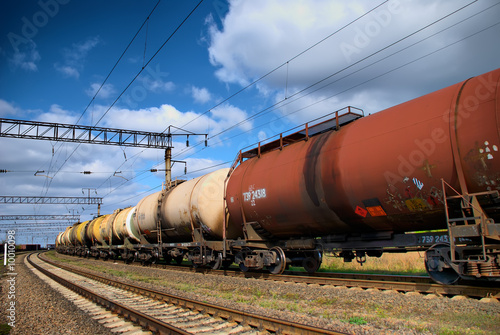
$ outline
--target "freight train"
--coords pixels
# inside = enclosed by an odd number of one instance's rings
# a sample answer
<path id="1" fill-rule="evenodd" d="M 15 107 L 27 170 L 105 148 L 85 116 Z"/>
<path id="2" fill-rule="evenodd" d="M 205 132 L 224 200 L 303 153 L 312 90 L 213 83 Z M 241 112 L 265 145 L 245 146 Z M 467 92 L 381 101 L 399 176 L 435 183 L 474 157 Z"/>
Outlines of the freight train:
<path id="1" fill-rule="evenodd" d="M 243 271 L 266 269 L 274 274 L 282 273 L 289 265 L 300 266 L 312 274 L 320 267 L 323 255 L 329 253 L 349 261 L 365 262 L 367 256 L 378 257 L 385 252 L 425 251 L 425 266 L 431 278 L 440 283 L 450 284 L 462 279 L 500 281 L 500 68 L 369 116 L 364 116 L 361 110 L 351 107 L 334 112 L 328 120 L 306 124 L 300 129 L 282 134 L 239 152 L 232 166 L 188 181 L 174 183 L 161 191 L 147 196 L 136 205 L 69 227 L 56 238 L 57 250 L 66 253 L 145 262 L 190 260 L 195 267 L 208 266 L 217 269 L 234 263 Z"/>

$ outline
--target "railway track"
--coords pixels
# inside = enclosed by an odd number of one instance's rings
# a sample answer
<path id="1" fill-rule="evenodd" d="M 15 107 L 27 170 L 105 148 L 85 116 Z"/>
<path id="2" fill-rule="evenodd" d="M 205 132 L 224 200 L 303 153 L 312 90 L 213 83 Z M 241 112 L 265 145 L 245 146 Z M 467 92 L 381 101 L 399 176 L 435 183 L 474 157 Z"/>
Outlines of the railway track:
<path id="1" fill-rule="evenodd" d="M 262 316 L 183 298 L 157 291 L 92 274 L 66 266 L 58 264 L 40 257 L 38 252 L 36 260 L 31 259 L 33 254 L 29 256 L 29 262 L 41 272 L 65 286 L 126 318 L 155 333 L 166 334 L 263 334 L 269 333 L 288 334 L 345 334 L 342 333 Z"/>
<path id="2" fill-rule="evenodd" d="M 206 268 L 194 268 L 185 266 L 157 264 L 151 264 L 152 267 L 169 271 L 184 271 L 204 273 L 215 275 L 251 278 L 266 280 L 310 284 L 352 287 L 358 287 L 364 289 L 393 290 L 400 292 L 416 292 L 424 294 L 433 294 L 449 296 L 465 296 L 478 299 L 483 298 L 491 298 L 500 299 L 500 287 L 479 286 L 465 285 L 446 285 L 436 284 L 431 281 L 429 277 L 415 276 L 404 276 L 369 274 L 353 274 L 317 273 L 313 276 L 303 273 L 287 273 L 279 275 L 274 275 L 267 272 L 244 272 L 237 270 L 213 270 Z M 131 266 L 143 267 L 141 264 L 127 264 Z M 99 260 L 104 263 L 107 261 Z"/>

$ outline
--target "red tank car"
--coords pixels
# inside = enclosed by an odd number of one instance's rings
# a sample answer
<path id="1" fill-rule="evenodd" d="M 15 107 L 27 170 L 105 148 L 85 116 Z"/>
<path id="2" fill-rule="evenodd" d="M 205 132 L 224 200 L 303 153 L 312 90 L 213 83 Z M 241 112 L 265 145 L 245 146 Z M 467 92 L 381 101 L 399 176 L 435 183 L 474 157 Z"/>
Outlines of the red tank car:
<path id="1" fill-rule="evenodd" d="M 432 236 L 432 242 L 451 242 L 453 260 L 488 259 L 498 268 L 499 258 L 498 249 L 499 229 L 500 214 L 498 192 L 500 188 L 500 92 L 499 86 L 500 69 L 498 69 L 366 117 L 358 118 L 354 109 L 339 111 L 335 119 L 300 131 L 241 153 L 238 158 L 240 164 L 230 176 L 227 186 L 227 206 L 233 222 L 262 233 L 269 238 L 311 237 L 326 236 L 324 246 L 331 242 L 346 242 L 355 235 L 365 243 L 337 244 L 348 259 L 357 250 L 370 250 L 369 246 L 380 246 L 372 241 L 392 239 L 397 234 L 450 228 L 450 238 Z M 436 245 L 430 259 L 440 264 L 445 250 Z M 484 244 L 495 247 L 497 251 L 489 255 L 481 251 Z M 483 236 L 487 241 L 476 242 Z M 458 239 L 474 241 L 469 243 Z"/>

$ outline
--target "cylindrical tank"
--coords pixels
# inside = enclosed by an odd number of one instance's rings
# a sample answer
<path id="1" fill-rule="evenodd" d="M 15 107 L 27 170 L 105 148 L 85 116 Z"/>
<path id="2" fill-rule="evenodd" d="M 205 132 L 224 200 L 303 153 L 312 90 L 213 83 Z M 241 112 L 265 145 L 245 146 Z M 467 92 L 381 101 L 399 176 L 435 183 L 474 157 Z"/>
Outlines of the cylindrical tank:
<path id="1" fill-rule="evenodd" d="M 106 215 L 104 215 L 94 219 L 89 225 L 87 229 L 88 230 L 88 234 L 91 238 L 92 243 L 95 244 L 95 243 L 102 244 L 102 238 L 100 230 L 100 226 L 102 221 Z"/>
<path id="2" fill-rule="evenodd" d="M 67 246 L 71 245 L 70 244 L 69 233 L 72 227 L 70 226 L 66 228 L 61 237 L 61 241 L 62 245 Z"/>
<path id="3" fill-rule="evenodd" d="M 162 242 L 190 241 L 192 237 L 192 227 L 197 228 L 201 227 L 207 236 L 214 238 L 222 238 L 224 222 L 224 182 L 229 169 L 221 169 L 208 174 L 180 184 L 167 192 L 157 192 L 142 199 L 137 206 L 135 218 L 135 228 L 151 242 L 156 242 L 157 223 L 159 219 L 164 236 Z M 235 238 L 242 235 L 241 227 L 228 225 L 227 238 Z"/>
<path id="4" fill-rule="evenodd" d="M 166 194 L 161 204 L 160 216 L 163 229 L 167 229 L 167 235 L 172 239 L 185 239 L 191 236 L 192 227 L 197 228 L 201 227 L 205 233 L 213 238 L 220 239 L 223 237 L 225 209 L 224 204 L 224 182 L 229 171 L 228 167 L 210 173 L 183 183 L 174 188 Z M 233 239 L 242 235 L 242 231 L 240 226 L 228 225 L 227 238 Z"/>
<path id="5" fill-rule="evenodd" d="M 341 126 L 339 130 L 322 133 L 286 146 L 280 150 L 272 150 L 245 161 L 235 169 L 228 182 L 227 191 L 228 210 L 234 223 L 258 222 L 262 228 L 277 237 L 298 236 L 313 236 L 348 233 L 366 233 L 378 231 L 402 232 L 446 228 L 441 178 L 462 193 L 500 190 L 500 94 L 499 84 L 500 69 L 496 70 Z M 488 214 L 498 220 L 499 213 L 492 211 Z"/>
<path id="6" fill-rule="evenodd" d="M 144 235 L 147 240 L 153 243 L 157 241 L 157 236 L 156 232 L 157 228 L 157 222 L 160 220 L 159 215 L 159 209 L 164 193 L 160 191 L 149 195 L 140 200 L 136 206 L 135 215 L 133 223 L 134 227 L 134 230 L 143 235 Z"/>
<path id="7" fill-rule="evenodd" d="M 86 229 L 85 236 L 89 243 L 92 244 L 94 243 L 93 231 L 93 227 L 95 222 L 97 219 L 97 218 L 92 219 L 86 227 Z"/>
<path id="8" fill-rule="evenodd" d="M 71 245 L 78 245 L 77 230 L 80 223 L 75 223 L 71 228 L 68 233 L 68 243 Z"/>
<path id="9" fill-rule="evenodd" d="M 136 211 L 136 207 L 133 207 L 131 211 L 129 213 L 126 220 L 125 225 L 126 235 L 133 241 L 139 242 L 140 240 L 140 234 L 136 227 L 135 220 Z"/>
<path id="10" fill-rule="evenodd" d="M 62 243 L 61 239 L 64 232 L 61 232 L 56 236 L 55 243 L 56 248 L 62 245 Z"/>
<path id="11" fill-rule="evenodd" d="M 104 217 L 101 222 L 99 228 L 99 234 L 102 239 L 101 244 L 103 243 L 110 244 L 116 244 L 120 242 L 121 241 L 114 241 L 112 240 L 113 234 L 113 222 L 116 216 L 120 211 L 120 209 L 119 209 L 117 210 L 116 210 L 111 214 Z"/>
<path id="12" fill-rule="evenodd" d="M 133 211 L 134 207 L 130 207 L 122 210 L 117 214 L 113 222 L 113 239 L 117 238 L 116 239 L 123 242 L 125 238 L 129 237 L 127 231 L 126 227 L 127 225 L 127 220 L 131 220 L 132 216 L 128 214 L 132 214 L 132 209 Z M 131 224 L 130 222 L 129 225 Z"/>
<path id="13" fill-rule="evenodd" d="M 86 221 L 84 222 L 79 224 L 76 228 L 76 238 L 77 244 L 82 245 L 86 245 L 88 241 L 86 233 L 87 228 L 88 224 L 92 221 Z"/>

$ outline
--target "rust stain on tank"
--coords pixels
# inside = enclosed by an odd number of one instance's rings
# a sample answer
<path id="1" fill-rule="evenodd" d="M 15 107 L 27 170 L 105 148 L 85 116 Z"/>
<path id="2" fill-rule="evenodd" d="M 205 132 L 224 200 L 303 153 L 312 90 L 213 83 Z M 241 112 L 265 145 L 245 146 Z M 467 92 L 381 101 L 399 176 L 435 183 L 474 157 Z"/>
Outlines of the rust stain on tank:
<path id="1" fill-rule="evenodd" d="M 319 208 L 320 204 L 320 200 L 317 193 L 317 172 L 318 162 L 321 156 L 320 155 L 322 149 L 329 136 L 324 135 L 309 139 L 311 140 L 312 145 L 309 146 L 307 151 L 306 158 L 303 170 L 303 175 L 305 183 L 306 191 L 314 205 Z"/>

